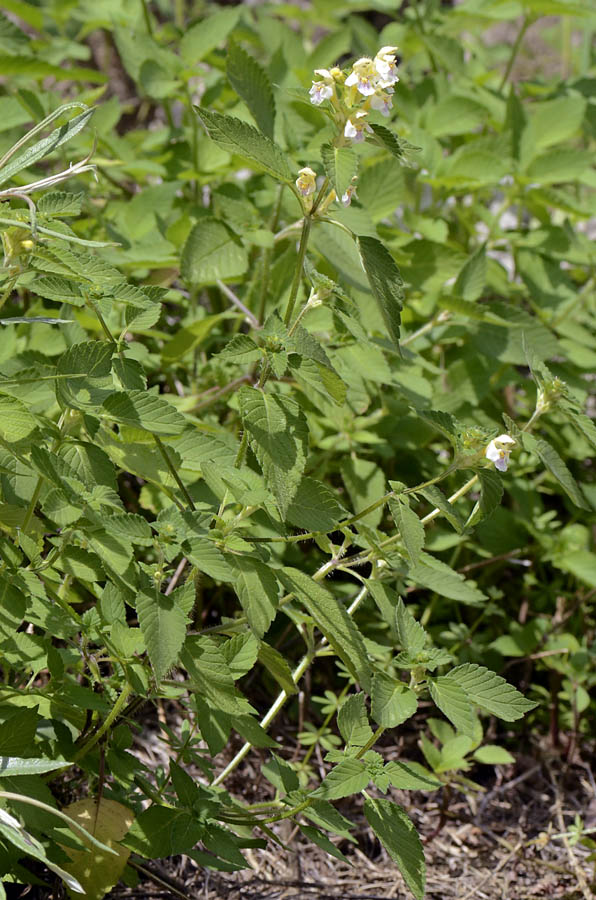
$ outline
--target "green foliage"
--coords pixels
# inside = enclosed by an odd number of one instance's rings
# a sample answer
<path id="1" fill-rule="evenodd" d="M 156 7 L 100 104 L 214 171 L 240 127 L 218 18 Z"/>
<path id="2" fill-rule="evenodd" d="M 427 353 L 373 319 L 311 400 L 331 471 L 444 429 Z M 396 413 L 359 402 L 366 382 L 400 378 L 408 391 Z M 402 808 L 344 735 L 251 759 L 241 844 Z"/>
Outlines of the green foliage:
<path id="1" fill-rule="evenodd" d="M 594 217 L 592 59 L 588 39 L 577 49 L 568 22 L 590 34 L 594 16 L 580 4 L 527 0 L 523 3 L 371 4 L 388 21 L 379 35 L 354 9 L 319 0 L 308 11 L 280 4 L 201 9 L 192 20 L 184 4 L 31 4 L 12 1 L 0 19 L 0 230 L 4 255 L 0 277 L 0 850 L 9 879 L 61 878 L 73 893 L 82 889 L 67 860 L 90 843 L 89 864 L 112 851 L 58 808 L 60 777 L 126 811 L 126 831 L 110 837 L 119 851 L 151 859 L 186 853 L 200 866 L 231 871 L 249 865 L 243 851 L 278 839 L 277 822 L 291 817 L 303 837 L 337 859 L 350 861 L 358 801 L 348 822 L 334 803 L 361 793 L 365 818 L 417 899 L 425 896 L 425 863 L 421 838 L 391 791 L 475 790 L 474 768 L 514 762 L 520 729 L 567 729 L 575 742 L 594 737 L 594 591 L 596 587 L 594 447 L 594 252 L 587 223 Z M 559 73 L 536 69 L 528 82 L 512 76 L 524 40 L 505 45 L 484 40 L 486 27 L 524 13 L 532 19 L 558 17 L 544 39 L 566 46 Z M 252 805 L 225 782 L 254 747 L 273 791 Z M 178 712 L 153 738 L 170 767 L 151 767 L 135 747 L 148 703 Z M 397 43 L 401 57 L 393 96 L 377 83 L 374 53 Z M 354 61 L 369 54 L 376 98 L 344 84 Z M 403 759 L 385 761 L 382 735 L 403 740 Z M 110 74 L 101 72 L 98 38 L 110 49 Z M 268 732 L 280 713 L 285 727 Z M 230 761 L 229 744 L 244 746 Z"/>

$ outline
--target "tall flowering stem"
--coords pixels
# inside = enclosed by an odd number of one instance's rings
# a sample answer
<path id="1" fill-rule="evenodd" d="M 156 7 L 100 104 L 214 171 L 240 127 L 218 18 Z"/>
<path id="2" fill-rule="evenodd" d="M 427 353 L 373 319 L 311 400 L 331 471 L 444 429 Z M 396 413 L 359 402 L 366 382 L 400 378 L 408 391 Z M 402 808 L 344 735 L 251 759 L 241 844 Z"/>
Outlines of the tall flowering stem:
<path id="1" fill-rule="evenodd" d="M 310 215 L 305 215 L 303 222 L 298 254 L 298 258 L 284 319 L 285 326 L 289 326 L 293 313 L 298 292 L 300 285 L 304 263 L 312 222 Z"/>

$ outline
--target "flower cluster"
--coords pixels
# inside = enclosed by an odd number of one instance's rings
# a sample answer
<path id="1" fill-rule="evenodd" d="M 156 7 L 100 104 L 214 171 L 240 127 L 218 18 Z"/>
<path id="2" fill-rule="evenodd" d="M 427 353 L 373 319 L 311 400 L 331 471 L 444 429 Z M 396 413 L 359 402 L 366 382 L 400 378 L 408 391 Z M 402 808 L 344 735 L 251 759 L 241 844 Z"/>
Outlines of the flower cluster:
<path id="1" fill-rule="evenodd" d="M 387 46 L 380 49 L 374 58 L 364 57 L 356 61 L 347 77 L 338 68 L 314 70 L 319 79 L 314 81 L 309 92 L 312 104 L 319 106 L 326 101 L 330 101 L 343 129 L 343 136 L 354 143 L 363 142 L 367 133 L 373 131 L 367 121 L 368 112 L 373 108 L 388 118 L 392 105 L 392 95 L 394 91 L 394 84 L 398 82 L 395 54 L 397 47 Z"/>
<path id="2" fill-rule="evenodd" d="M 516 443 L 514 439 L 506 434 L 502 434 L 490 442 L 486 448 L 485 452 L 485 456 L 489 461 L 494 462 L 496 469 L 502 472 L 507 471 L 511 452 Z"/>

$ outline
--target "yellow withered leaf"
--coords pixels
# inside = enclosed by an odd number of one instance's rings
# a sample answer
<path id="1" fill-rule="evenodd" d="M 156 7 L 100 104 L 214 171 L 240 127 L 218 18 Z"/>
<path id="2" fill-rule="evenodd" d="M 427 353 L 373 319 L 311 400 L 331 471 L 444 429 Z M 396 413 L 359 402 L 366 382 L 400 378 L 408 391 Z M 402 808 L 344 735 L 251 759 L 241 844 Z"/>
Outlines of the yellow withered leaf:
<path id="1" fill-rule="evenodd" d="M 103 798 L 99 803 L 94 799 L 88 798 L 76 802 L 65 808 L 64 812 L 76 821 L 88 832 L 115 851 L 116 855 L 101 850 L 90 844 L 88 850 L 76 850 L 66 847 L 62 847 L 71 859 L 62 867 L 79 881 L 85 890 L 87 900 L 101 900 L 118 882 L 126 865 L 130 851 L 118 845 L 119 841 L 123 839 L 134 821 L 134 815 L 131 810 L 114 800 Z"/>

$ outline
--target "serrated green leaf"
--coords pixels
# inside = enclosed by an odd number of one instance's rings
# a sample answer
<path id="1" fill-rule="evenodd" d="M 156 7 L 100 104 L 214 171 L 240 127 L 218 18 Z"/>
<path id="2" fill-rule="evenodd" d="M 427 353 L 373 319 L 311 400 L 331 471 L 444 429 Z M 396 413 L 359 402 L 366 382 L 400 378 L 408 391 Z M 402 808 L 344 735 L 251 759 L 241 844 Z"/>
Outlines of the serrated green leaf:
<path id="1" fill-rule="evenodd" d="M 157 681 L 159 682 L 176 663 L 186 636 L 188 617 L 176 599 L 173 592 L 167 596 L 155 588 L 147 586 L 138 591 L 136 602 L 136 607 L 139 624 Z"/>
<path id="2" fill-rule="evenodd" d="M 67 278 L 56 275 L 49 275 L 35 278 L 31 285 L 31 291 L 41 297 L 59 302 L 81 307 L 85 306 L 85 301 L 77 283 Z"/>
<path id="3" fill-rule="evenodd" d="M 320 848 L 330 855 L 343 862 L 349 865 L 351 864 L 347 857 L 335 846 L 325 834 L 314 827 L 301 824 L 299 826 L 301 831 L 306 837 Z"/>
<path id="4" fill-rule="evenodd" d="M 415 413 L 426 422 L 445 436 L 450 442 L 454 444 L 457 438 L 458 432 L 458 427 L 457 420 L 449 413 L 438 410 L 416 408 Z"/>
<path id="5" fill-rule="evenodd" d="M 56 369 L 56 374 L 63 377 L 56 379 L 56 396 L 59 403 L 64 407 L 82 410 L 90 410 L 101 406 L 104 400 L 108 399 L 113 393 L 113 381 L 111 376 L 112 358 L 115 346 L 105 341 L 89 341 L 71 346 L 59 359 Z"/>
<path id="6" fill-rule="evenodd" d="M 259 660 L 262 664 L 269 672 L 288 696 L 298 692 L 298 688 L 292 676 L 292 672 L 288 663 L 279 651 L 264 642 L 261 642 L 258 653 Z"/>
<path id="7" fill-rule="evenodd" d="M 523 717 L 526 712 L 536 707 L 536 703 L 529 701 L 502 677 L 482 666 L 468 663 L 452 669 L 449 673 L 449 677 L 454 680 L 463 688 L 471 702 L 492 714 L 506 721 L 515 721 Z"/>
<path id="8" fill-rule="evenodd" d="M 291 398 L 276 394 L 268 394 L 253 388 L 243 387 L 238 393 L 239 404 L 244 424 L 252 440 L 252 444 L 268 485 L 275 497 L 280 510 L 284 516 L 296 493 L 305 466 L 308 446 L 308 431 L 305 417 L 297 402 Z"/>
<path id="9" fill-rule="evenodd" d="M 358 170 L 358 158 L 354 149 L 346 147 L 336 147 L 330 144 L 322 144 L 321 149 L 321 154 L 326 174 L 335 190 L 337 198 L 341 199 L 351 183 Z"/>
<path id="10" fill-rule="evenodd" d="M 561 409 L 571 422 L 575 425 L 594 448 L 596 448 L 596 426 L 591 418 L 586 415 L 571 402 L 563 401 L 559 401 L 558 408 Z"/>
<path id="11" fill-rule="evenodd" d="M 292 502 L 289 506 L 286 514 L 288 521 L 297 527 L 308 531 L 321 532 L 331 532 L 342 519 L 342 508 L 337 501 L 333 492 L 324 484 L 310 477 L 302 478 Z"/>
<path id="12" fill-rule="evenodd" d="M 504 489 L 502 480 L 496 472 L 489 469 L 481 469 L 476 472 L 481 485 L 481 494 L 480 499 L 472 511 L 465 525 L 466 528 L 470 528 L 489 517 L 500 504 Z"/>
<path id="13" fill-rule="evenodd" d="M 381 124 L 369 123 L 374 133 L 376 141 L 375 142 L 391 153 L 395 158 L 401 161 L 404 157 L 404 149 L 416 149 L 401 141 L 387 128 Z"/>
<path id="14" fill-rule="evenodd" d="M 388 777 L 391 784 L 396 788 L 402 790 L 435 790 L 443 784 L 420 764 L 415 762 L 391 761 L 385 765 L 384 770 Z"/>
<path id="15" fill-rule="evenodd" d="M 459 273 L 453 288 L 453 293 L 461 298 L 465 301 L 475 301 L 481 296 L 485 288 L 487 273 L 487 264 L 485 246 L 483 245 L 469 258 Z"/>
<path id="16" fill-rule="evenodd" d="M 233 679 L 237 680 L 247 674 L 253 667 L 257 659 L 259 652 L 259 644 L 256 638 L 249 632 L 235 635 L 221 645 L 221 649 L 230 669 Z M 194 604 L 195 591 L 194 587 L 191 583 L 190 588 L 192 592 L 192 603 Z"/>
<path id="17" fill-rule="evenodd" d="M 573 476 L 556 450 L 546 441 L 542 439 L 534 439 L 530 436 L 524 434 L 524 443 L 529 444 L 530 448 L 535 450 L 543 463 L 562 487 L 575 505 L 583 509 L 589 509 L 589 508 Z M 526 438 L 530 438 L 529 442 Z"/>
<path id="18" fill-rule="evenodd" d="M 278 585 L 273 571 L 260 561 L 252 558 L 244 558 L 240 560 L 234 560 L 233 564 L 236 574 L 235 589 L 251 629 L 257 638 L 262 638 L 268 629 L 275 616 L 278 603 Z"/>
<path id="19" fill-rule="evenodd" d="M 350 758 L 341 762 L 330 771 L 321 784 L 311 795 L 316 798 L 331 800 L 339 799 L 361 791 L 369 785 L 370 777 L 365 763 L 358 759 Z"/>
<path id="20" fill-rule="evenodd" d="M 76 216 L 80 215 L 84 194 L 83 192 L 75 194 L 61 191 L 53 191 L 43 195 L 39 200 L 37 207 L 38 212 L 48 216 Z"/>
<path id="21" fill-rule="evenodd" d="M 434 485 L 430 485 L 416 492 L 419 493 L 441 512 L 453 527 L 458 534 L 463 534 L 464 523 L 460 513 L 454 505 L 450 503 L 438 486 Z"/>
<path id="22" fill-rule="evenodd" d="M 234 584 L 235 578 L 235 570 L 212 540 L 207 537 L 191 537 L 184 542 L 184 550 L 189 559 L 200 571 L 204 572 L 217 581 L 222 581 Z"/>
<path id="23" fill-rule="evenodd" d="M 371 673 L 363 638 L 344 607 L 330 591 L 315 582 L 306 574 L 295 568 L 285 568 L 279 571 L 279 577 L 287 591 L 294 593 L 298 600 L 304 605 L 319 629 L 325 636 L 334 650 L 356 680 L 365 690 L 369 690 Z"/>
<path id="24" fill-rule="evenodd" d="M 293 184 L 293 174 L 288 160 L 283 151 L 271 140 L 250 125 L 236 118 L 202 108 L 195 107 L 198 116 L 211 139 L 228 152 L 248 160 L 259 169 L 266 172 L 278 180 L 288 184 Z"/>
<path id="25" fill-rule="evenodd" d="M 422 553 L 418 562 L 415 566 L 410 567 L 408 578 L 417 584 L 428 588 L 445 597 L 470 605 L 477 605 L 483 603 L 486 598 L 485 594 L 464 578 L 464 576 L 457 572 L 437 558 L 426 553 Z"/>
<path id="26" fill-rule="evenodd" d="M 61 565 L 66 573 L 84 581 L 95 582 L 100 581 L 105 579 L 105 571 L 100 559 L 96 554 L 74 545 L 63 548 L 60 559 Z"/>
<path id="27" fill-rule="evenodd" d="M 143 429 L 153 433 L 167 435 L 179 435 L 185 430 L 186 420 L 169 402 L 158 395 L 140 391 L 122 391 L 114 392 L 103 401 L 103 415 L 121 424 Z"/>
<path id="28" fill-rule="evenodd" d="M 474 723 L 472 706 L 466 693 L 458 682 L 448 676 L 439 676 L 428 681 L 428 686 L 431 697 L 436 706 L 446 715 L 458 731 L 472 737 Z"/>
<path id="29" fill-rule="evenodd" d="M 349 696 L 338 710 L 337 721 L 338 728 L 346 744 L 351 747 L 362 748 L 373 738 L 373 731 L 369 724 L 363 692 Z"/>
<path id="30" fill-rule="evenodd" d="M 126 571 L 133 557 L 132 544 L 124 537 L 113 534 L 104 529 L 98 529 L 88 532 L 89 547 L 103 560 L 105 564 L 118 574 L 123 575 Z"/>
<path id="31" fill-rule="evenodd" d="M 73 118 L 65 124 L 54 130 L 51 134 L 37 142 L 16 158 L 6 164 L 0 171 L 0 186 L 12 178 L 20 171 L 31 166 L 70 140 L 86 126 L 94 113 L 94 109 L 88 109 Z M 85 104 L 77 103 L 75 104 L 66 104 L 63 108 L 64 112 L 75 106 L 79 108 Z"/>
<path id="32" fill-rule="evenodd" d="M 417 621 L 409 610 L 399 597 L 395 613 L 396 628 L 399 642 L 403 650 L 407 652 L 410 656 L 415 656 L 424 649 L 427 641 L 427 634 L 422 625 Z"/>
<path id="33" fill-rule="evenodd" d="M 385 673 L 377 672 L 373 675 L 371 695 L 371 715 L 375 722 L 382 727 L 389 728 L 395 727 L 407 720 L 416 712 L 418 702 L 416 694 L 403 683 Z"/>
<path id="34" fill-rule="evenodd" d="M 474 752 L 473 756 L 476 761 L 483 764 L 494 765 L 504 765 L 516 763 L 515 757 L 505 749 L 494 745 L 486 745 L 479 748 Z"/>
<path id="35" fill-rule="evenodd" d="M 189 673 L 192 691 L 197 691 L 212 709 L 234 716 L 239 715 L 251 715 L 256 711 L 236 690 L 229 666 L 221 650 L 214 641 L 206 637 L 189 636 L 180 655 L 181 662 Z"/>
<path id="36" fill-rule="evenodd" d="M 269 138 L 273 138 L 275 115 L 275 101 L 269 76 L 259 63 L 234 41 L 228 43 L 226 58 L 226 73 L 229 81 L 236 92 L 244 101 L 248 107 L 261 131 Z"/>
<path id="37" fill-rule="evenodd" d="M 8 443 L 14 443 L 27 438 L 32 435 L 37 427 L 37 422 L 25 404 L 16 398 L 8 395 L 0 394 L 0 437 Z"/>
<path id="38" fill-rule="evenodd" d="M 245 273 L 248 266 L 248 256 L 246 250 L 236 235 L 222 222 L 211 216 L 200 219 L 192 229 L 183 248 L 181 260 L 181 276 L 189 285 L 214 284 L 219 280 L 224 281 L 238 278 Z"/>
<path id="39" fill-rule="evenodd" d="M 293 356 L 289 358 L 290 365 L 295 378 L 301 386 L 306 389 L 308 394 L 312 388 L 326 399 L 331 399 L 336 405 L 340 406 L 344 404 L 347 393 L 347 387 L 345 383 L 332 366 L 310 358 Z"/>
<path id="40" fill-rule="evenodd" d="M 375 238 L 367 236 L 362 236 L 357 239 L 358 247 L 363 265 L 367 275 L 372 292 L 380 308 L 389 336 L 399 348 L 401 313 L 404 296 L 403 282 L 397 266 L 392 256 L 383 244 Z"/>
<path id="41" fill-rule="evenodd" d="M 364 810 L 367 821 L 399 869 L 407 885 L 417 900 L 423 900 L 425 891 L 426 871 L 423 847 L 414 825 L 404 810 L 399 806 L 388 800 L 380 799 L 373 799 L 366 797 L 364 804 Z"/>
<path id="42" fill-rule="evenodd" d="M 416 564 L 419 559 L 425 543 L 425 532 L 423 524 L 410 507 L 407 498 L 391 498 L 389 500 L 389 507 L 412 564 Z"/>
<path id="43" fill-rule="evenodd" d="M 183 34 L 180 44 L 180 54 L 185 63 L 190 66 L 201 60 L 212 50 L 224 42 L 227 36 L 237 23 L 241 10 L 238 6 L 222 9 L 199 21 Z"/>
<path id="44" fill-rule="evenodd" d="M 255 342 L 248 335 L 238 334 L 233 337 L 219 354 L 219 358 L 228 359 L 232 362 L 239 364 L 245 364 L 257 361 L 262 358 L 263 352 Z"/>

